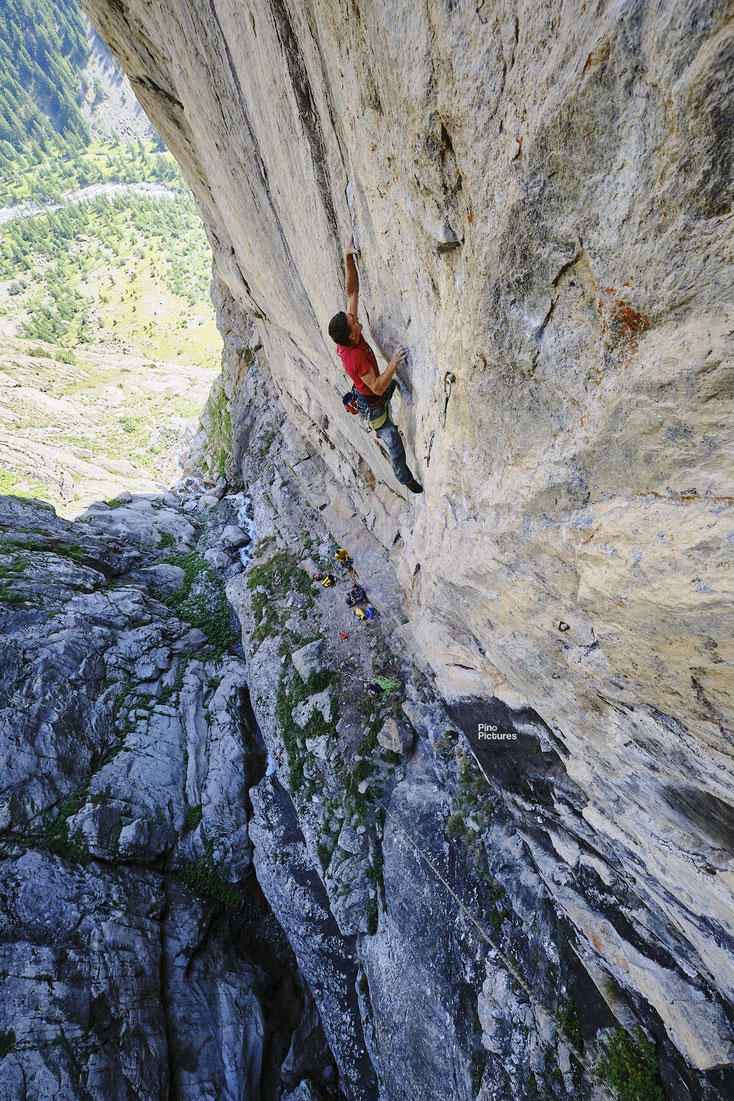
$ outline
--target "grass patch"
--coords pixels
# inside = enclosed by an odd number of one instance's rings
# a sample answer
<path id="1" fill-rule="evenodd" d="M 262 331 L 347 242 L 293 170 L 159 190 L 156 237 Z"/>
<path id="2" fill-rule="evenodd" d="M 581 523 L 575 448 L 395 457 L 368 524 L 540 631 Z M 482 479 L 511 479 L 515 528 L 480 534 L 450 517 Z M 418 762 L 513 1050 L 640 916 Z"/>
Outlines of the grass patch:
<path id="1" fill-rule="evenodd" d="M 175 610 L 179 617 L 202 630 L 213 647 L 217 658 L 237 641 L 238 634 L 231 625 L 233 613 L 227 600 L 223 584 L 216 573 L 203 558 L 194 551 L 184 555 L 172 556 L 164 561 L 184 569 L 184 577 L 181 587 L 175 592 L 163 598 L 164 602 Z"/>
<path id="2" fill-rule="evenodd" d="M 202 819 L 202 808 L 201 804 L 187 807 L 185 822 L 186 828 L 189 830 L 193 830 L 197 828 Z"/>
<path id="3" fill-rule="evenodd" d="M 447 820 L 446 831 L 450 839 L 454 839 L 466 835 L 467 829 L 462 813 L 455 813 Z"/>
<path id="4" fill-rule="evenodd" d="M 306 739 L 332 733 L 338 721 L 338 711 L 333 706 L 330 718 L 327 722 L 319 711 L 315 711 L 303 729 L 294 722 L 292 711 L 297 705 L 313 695 L 322 691 L 331 684 L 336 674 L 330 671 L 323 671 L 311 675 L 304 684 L 298 674 L 288 674 L 284 671 L 281 676 L 277 690 L 275 712 L 287 754 L 289 766 L 289 785 L 294 793 L 299 791 L 305 784 L 303 766 L 306 754 L 305 745 Z"/>
<path id="5" fill-rule="evenodd" d="M 305 618 L 308 611 L 314 604 L 311 578 L 306 571 L 299 567 L 296 556 L 286 550 L 276 552 L 268 561 L 255 565 L 249 572 L 247 584 L 250 590 L 262 589 L 265 591 L 253 593 L 252 604 L 255 626 L 250 636 L 251 641 L 259 645 L 267 637 L 271 637 L 276 634 L 280 624 L 276 607 L 276 603 L 294 591 L 304 598 L 301 602 L 301 615 Z"/>
<path id="6" fill-rule="evenodd" d="M 161 531 L 159 534 L 158 549 L 167 549 L 175 547 L 175 540 L 172 534 L 167 531 Z"/>
<path id="7" fill-rule="evenodd" d="M 563 1033 L 576 1047 L 579 1051 L 583 1051 L 584 1043 L 579 1020 L 576 1011 L 574 1002 L 572 998 L 562 1007 L 559 1013 L 559 1022 Z"/>
<path id="8" fill-rule="evenodd" d="M 68 819 L 77 813 L 86 802 L 88 791 L 86 787 L 62 804 L 55 820 L 44 829 L 41 839 L 41 847 L 54 854 L 70 862 L 86 864 L 91 860 L 91 854 L 89 848 L 79 833 L 72 835 L 69 830 Z"/>
<path id="9" fill-rule="evenodd" d="M 666 1096 L 659 1078 L 655 1046 L 638 1025 L 632 1035 L 619 1025 L 613 1032 L 608 1050 L 599 1061 L 598 1070 L 617 1095 L 620 1101 L 665 1101 Z"/>
<path id="10" fill-rule="evenodd" d="M 180 878 L 197 895 L 214 900 L 228 909 L 236 910 L 240 907 L 242 900 L 241 892 L 235 885 L 228 882 L 221 874 L 213 858 L 213 846 L 210 841 L 205 848 L 205 857 L 195 862 L 185 862 L 179 872 Z"/>

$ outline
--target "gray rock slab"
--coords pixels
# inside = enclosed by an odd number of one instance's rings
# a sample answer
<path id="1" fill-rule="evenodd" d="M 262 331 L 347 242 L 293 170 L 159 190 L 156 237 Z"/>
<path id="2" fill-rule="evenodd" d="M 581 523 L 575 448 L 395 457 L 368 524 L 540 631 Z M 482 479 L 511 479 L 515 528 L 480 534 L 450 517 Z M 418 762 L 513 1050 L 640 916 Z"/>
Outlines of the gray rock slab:
<path id="1" fill-rule="evenodd" d="M 291 655 L 293 663 L 303 681 L 307 681 L 310 676 L 321 671 L 325 668 L 324 647 L 323 640 L 319 639 L 302 647 Z"/>
<path id="2" fill-rule="evenodd" d="M 332 707 L 332 697 L 328 688 L 311 696 L 294 707 L 292 711 L 293 719 L 301 729 L 306 726 L 314 711 L 319 711 L 326 721 L 330 719 Z"/>
<path id="3" fill-rule="evenodd" d="M 126 576 L 131 580 L 142 582 L 159 590 L 166 596 L 170 595 L 181 587 L 184 579 L 184 570 L 180 567 L 170 564 L 158 564 L 137 569 Z"/>

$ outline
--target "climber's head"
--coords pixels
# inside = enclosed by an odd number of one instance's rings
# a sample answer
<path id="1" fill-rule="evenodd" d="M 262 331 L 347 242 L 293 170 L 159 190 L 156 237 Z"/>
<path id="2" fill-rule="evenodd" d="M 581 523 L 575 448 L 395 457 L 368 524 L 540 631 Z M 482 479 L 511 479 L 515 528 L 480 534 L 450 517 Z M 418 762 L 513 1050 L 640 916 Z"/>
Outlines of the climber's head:
<path id="1" fill-rule="evenodd" d="M 359 344 L 361 338 L 362 326 L 360 322 L 350 314 L 340 311 L 331 320 L 329 324 L 329 334 L 336 344 L 343 346 L 351 345 L 355 346 Z"/>

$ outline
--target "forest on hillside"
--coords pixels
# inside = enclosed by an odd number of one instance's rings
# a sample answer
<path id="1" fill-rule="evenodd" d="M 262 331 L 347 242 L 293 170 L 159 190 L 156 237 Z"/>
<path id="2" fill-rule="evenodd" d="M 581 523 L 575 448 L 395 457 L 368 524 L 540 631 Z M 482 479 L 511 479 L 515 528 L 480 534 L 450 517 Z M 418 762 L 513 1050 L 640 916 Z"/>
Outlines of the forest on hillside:
<path id="1" fill-rule="evenodd" d="M 20 152 L 30 163 L 39 164 L 52 153 L 74 152 L 85 148 L 90 142 L 90 133 L 79 106 L 84 70 L 90 51 L 85 21 L 77 0 L 3 0 L 0 4 L 0 170 L 15 165 Z"/>

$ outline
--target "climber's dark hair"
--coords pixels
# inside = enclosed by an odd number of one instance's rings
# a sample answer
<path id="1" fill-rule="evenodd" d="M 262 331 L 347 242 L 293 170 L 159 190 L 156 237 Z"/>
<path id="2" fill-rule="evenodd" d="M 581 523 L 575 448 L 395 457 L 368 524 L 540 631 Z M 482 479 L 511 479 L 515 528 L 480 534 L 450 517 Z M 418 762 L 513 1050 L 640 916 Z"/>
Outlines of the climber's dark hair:
<path id="1" fill-rule="evenodd" d="M 350 330 L 346 315 L 344 311 L 340 311 L 331 319 L 328 329 L 330 337 L 339 345 L 346 346 L 350 344 Z"/>

